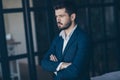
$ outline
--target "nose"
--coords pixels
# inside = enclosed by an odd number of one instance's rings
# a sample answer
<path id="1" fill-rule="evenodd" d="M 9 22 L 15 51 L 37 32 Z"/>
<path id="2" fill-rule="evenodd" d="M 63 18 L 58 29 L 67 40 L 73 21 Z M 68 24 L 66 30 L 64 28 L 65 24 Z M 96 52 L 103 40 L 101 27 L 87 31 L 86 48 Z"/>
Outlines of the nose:
<path id="1" fill-rule="evenodd" d="M 62 21 L 60 19 L 60 17 L 56 17 L 57 22 L 58 22 Z"/>

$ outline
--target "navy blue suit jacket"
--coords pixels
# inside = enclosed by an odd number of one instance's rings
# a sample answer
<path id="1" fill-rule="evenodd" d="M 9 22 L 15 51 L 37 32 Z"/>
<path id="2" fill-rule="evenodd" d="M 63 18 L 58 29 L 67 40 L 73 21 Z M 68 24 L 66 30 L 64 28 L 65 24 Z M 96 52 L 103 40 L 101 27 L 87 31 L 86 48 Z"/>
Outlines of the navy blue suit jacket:
<path id="1" fill-rule="evenodd" d="M 62 54 L 63 41 L 62 37 L 58 36 L 54 39 L 52 44 L 50 48 L 46 54 L 45 55 L 42 61 L 41 60 L 41 64 L 42 68 L 43 68 L 48 71 L 55 72 L 56 70 L 56 69 L 60 63 L 61 62 L 70 62 L 73 64 L 68 67 L 62 70 L 58 71 L 56 77 L 55 75 L 54 80 L 90 80 L 89 75 L 89 64 L 90 60 L 89 45 L 90 42 L 88 37 L 78 26 L 73 33 L 67 44 L 65 49 L 63 53 Z M 53 54 L 57 57 L 58 61 L 56 62 L 50 61 L 50 55 Z"/>

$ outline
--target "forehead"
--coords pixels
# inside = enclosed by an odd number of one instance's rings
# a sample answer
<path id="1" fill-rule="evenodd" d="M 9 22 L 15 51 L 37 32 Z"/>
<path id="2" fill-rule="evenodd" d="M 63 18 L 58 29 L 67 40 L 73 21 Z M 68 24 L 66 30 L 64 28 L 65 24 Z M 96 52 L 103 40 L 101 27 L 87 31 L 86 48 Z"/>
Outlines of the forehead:
<path id="1" fill-rule="evenodd" d="M 55 10 L 55 14 L 59 14 L 57 15 L 62 14 L 66 13 L 66 9 L 64 8 L 60 8 L 62 9 L 57 9 Z"/>

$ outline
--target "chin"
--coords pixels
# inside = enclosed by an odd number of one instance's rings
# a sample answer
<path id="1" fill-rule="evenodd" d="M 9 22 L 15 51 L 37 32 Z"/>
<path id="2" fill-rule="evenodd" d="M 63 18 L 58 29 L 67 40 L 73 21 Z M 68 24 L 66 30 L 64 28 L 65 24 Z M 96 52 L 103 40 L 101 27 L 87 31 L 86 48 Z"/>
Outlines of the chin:
<path id="1" fill-rule="evenodd" d="M 59 28 L 59 30 L 66 30 L 66 28 Z"/>
<path id="2" fill-rule="evenodd" d="M 59 28 L 60 30 L 64 28 L 59 26 L 58 28 Z"/>
<path id="3" fill-rule="evenodd" d="M 62 28 L 58 27 L 59 30 L 64 30 Z"/>

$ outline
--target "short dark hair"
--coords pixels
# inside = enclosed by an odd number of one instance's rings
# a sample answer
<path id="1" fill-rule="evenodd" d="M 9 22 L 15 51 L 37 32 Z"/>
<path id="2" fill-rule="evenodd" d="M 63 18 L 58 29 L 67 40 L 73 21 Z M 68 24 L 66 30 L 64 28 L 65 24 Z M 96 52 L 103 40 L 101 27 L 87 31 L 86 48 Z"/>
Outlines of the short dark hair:
<path id="1" fill-rule="evenodd" d="M 75 2 L 68 0 L 61 0 L 57 2 L 56 2 L 54 6 L 54 8 L 55 10 L 65 8 L 67 13 L 70 15 L 74 13 L 76 14 L 77 12 L 77 7 L 75 3 Z"/>

